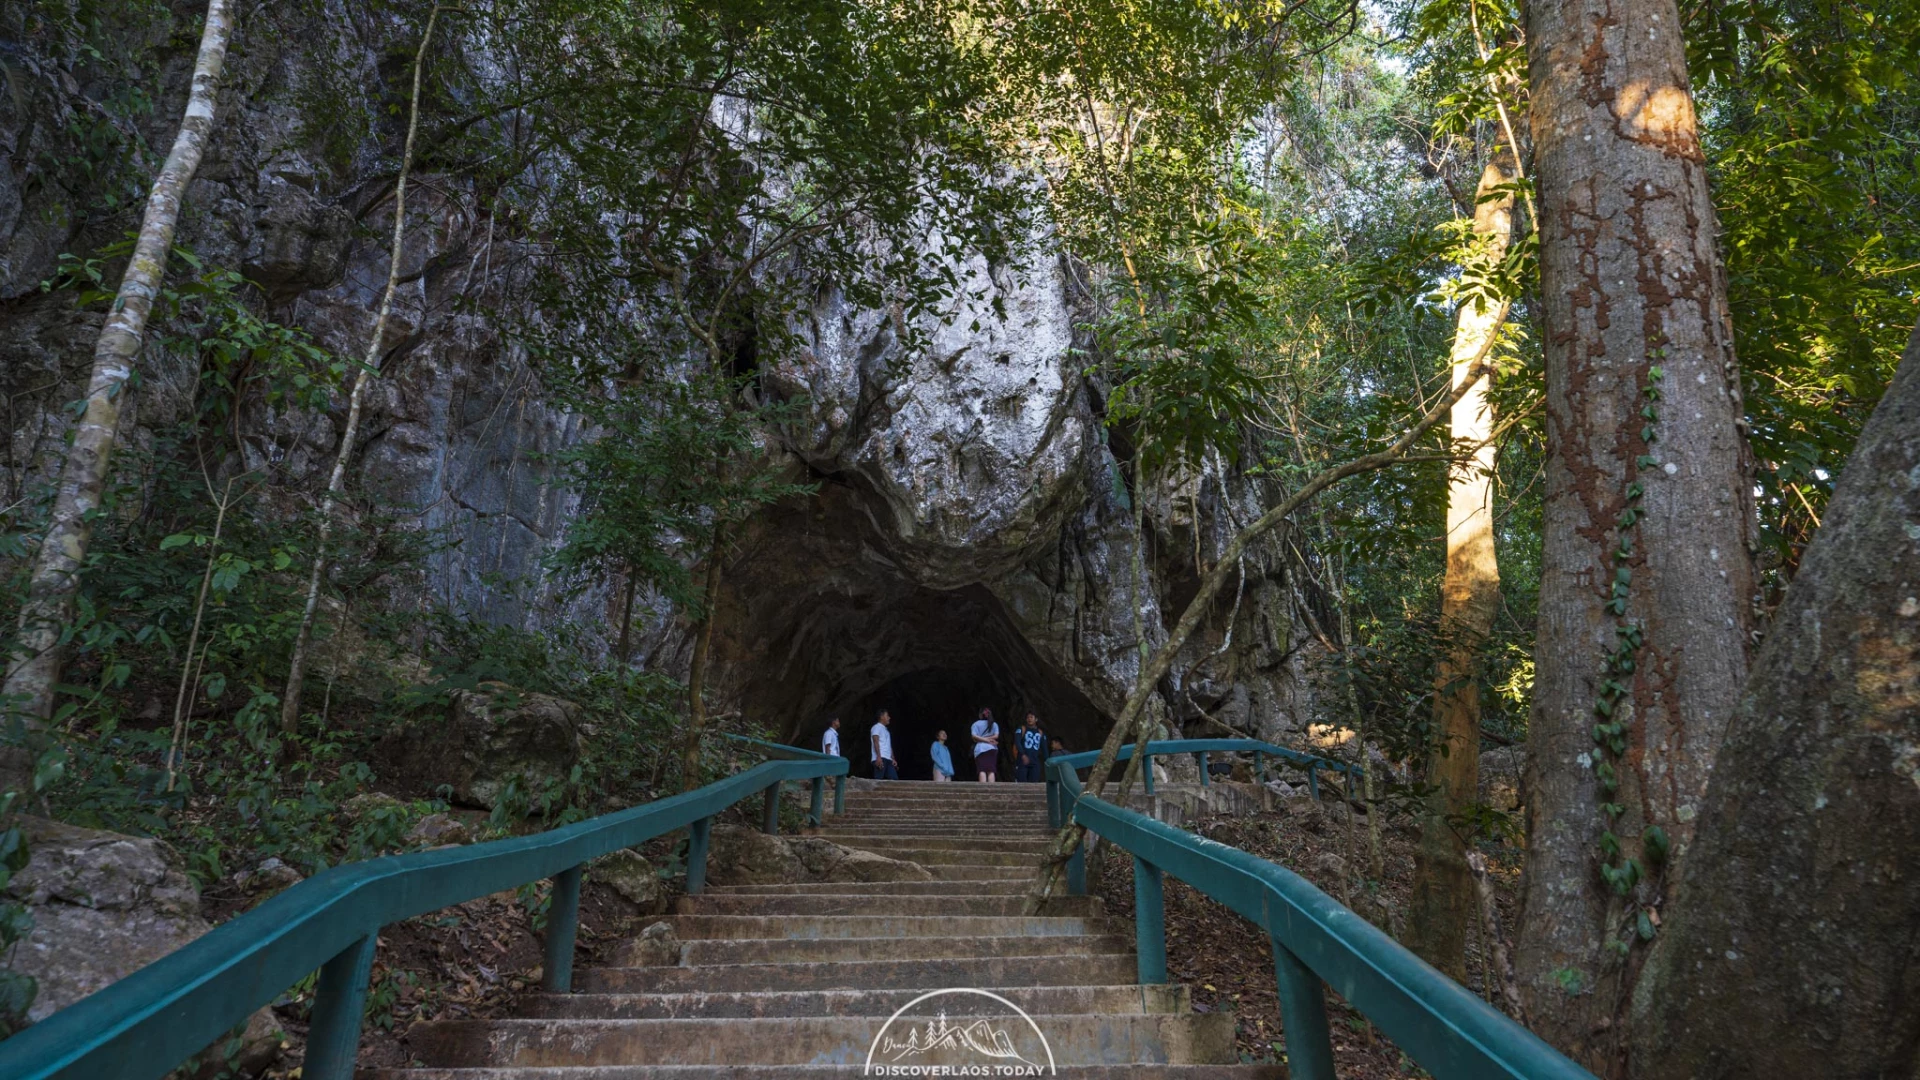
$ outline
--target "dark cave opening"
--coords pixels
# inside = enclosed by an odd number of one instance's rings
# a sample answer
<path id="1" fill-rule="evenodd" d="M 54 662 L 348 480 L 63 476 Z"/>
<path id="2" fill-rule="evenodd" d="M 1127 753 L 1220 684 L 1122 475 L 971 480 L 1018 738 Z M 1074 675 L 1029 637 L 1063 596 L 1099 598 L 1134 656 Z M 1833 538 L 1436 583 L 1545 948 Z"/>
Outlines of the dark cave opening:
<path id="1" fill-rule="evenodd" d="M 993 709 L 1006 745 L 1028 709 L 1072 751 L 1096 746 L 1113 720 L 1022 632 L 1003 600 L 982 583 L 944 589 L 919 583 L 883 548 L 867 514 L 857 508 L 857 490 L 827 482 L 810 499 L 781 504 L 755 519 L 725 576 L 714 644 L 743 717 L 792 745 L 816 749 L 830 718 L 840 718 L 842 751 L 851 759 L 855 776 L 870 776 L 869 733 L 880 708 L 891 710 L 894 750 L 903 778 L 931 779 L 929 748 L 936 730 L 946 729 L 957 780 L 974 779 L 969 728 L 982 705 Z M 1012 779 L 1011 758 L 1002 762 L 1001 778 Z"/>
<path id="2" fill-rule="evenodd" d="M 982 663 L 966 669 L 946 668 L 921 669 L 893 678 L 861 699 L 852 712 L 859 723 L 857 745 L 862 751 L 855 763 L 856 776 L 870 755 L 868 739 L 872 724 L 882 708 L 890 712 L 894 751 L 902 779 L 932 780 L 931 747 L 938 731 L 945 730 L 954 766 L 954 779 L 960 781 L 976 779 L 970 730 L 982 707 L 990 708 L 1001 729 L 1001 745 L 1012 748 L 1012 734 L 1030 708 L 1050 733 L 1076 726 L 1077 715 L 1050 718 L 1046 706 L 992 665 Z M 1012 780 L 1011 758 L 1006 753 L 998 773 L 1001 780 Z M 850 718 L 842 717 L 843 732 Z"/>

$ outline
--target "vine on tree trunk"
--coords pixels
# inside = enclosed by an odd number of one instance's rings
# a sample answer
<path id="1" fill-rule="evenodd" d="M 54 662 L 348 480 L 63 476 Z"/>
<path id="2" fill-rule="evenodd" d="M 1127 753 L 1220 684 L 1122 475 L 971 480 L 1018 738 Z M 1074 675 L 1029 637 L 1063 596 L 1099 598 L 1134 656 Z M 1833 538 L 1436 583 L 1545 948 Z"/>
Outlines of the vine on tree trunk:
<path id="1" fill-rule="evenodd" d="M 1613 554 L 1615 572 L 1605 609 L 1616 618 L 1616 648 L 1606 656 L 1600 689 L 1594 704 L 1594 773 L 1603 793 L 1601 804 L 1606 826 L 1600 838 L 1600 875 L 1616 895 L 1624 899 L 1634 918 L 1633 933 L 1609 944 L 1624 956 L 1635 938 L 1650 942 L 1657 928 L 1652 913 L 1631 898 L 1635 886 L 1649 878 L 1665 858 L 1670 841 L 1657 825 L 1648 825 L 1641 835 L 1640 850 L 1647 862 L 1628 854 L 1614 828 L 1627 809 L 1619 799 L 1619 763 L 1628 749 L 1627 727 L 1631 712 L 1630 691 L 1644 639 L 1644 628 L 1628 617 L 1637 522 L 1645 515 L 1639 506 L 1647 488 L 1644 481 L 1635 478 L 1626 489 L 1625 504 L 1615 524 L 1619 542 Z M 1650 450 L 1656 439 L 1662 368 L 1656 364 L 1649 367 L 1643 391 L 1641 442 Z M 1636 458 L 1634 471 L 1642 473 L 1659 468 L 1657 459 L 1649 451 Z M 1652 359 L 1665 358 L 1665 347 L 1649 350 Z"/>

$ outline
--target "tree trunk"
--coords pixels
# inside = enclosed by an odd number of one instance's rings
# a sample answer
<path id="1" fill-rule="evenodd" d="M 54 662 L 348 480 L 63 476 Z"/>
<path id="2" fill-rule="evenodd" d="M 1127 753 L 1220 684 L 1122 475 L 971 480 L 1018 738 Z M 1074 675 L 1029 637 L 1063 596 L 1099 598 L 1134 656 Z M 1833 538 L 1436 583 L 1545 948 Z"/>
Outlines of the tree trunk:
<path id="1" fill-rule="evenodd" d="M 1679 891 L 1634 998 L 1634 1076 L 1657 1080 L 1762 1076 L 1871 1078 L 1920 1076 L 1920 817 L 1920 552 L 1912 522 L 1920 521 L 1920 330 L 1915 330 L 1895 379 L 1864 430 L 1829 503 L 1827 515 L 1780 607 L 1720 751 Z"/>
<path id="2" fill-rule="evenodd" d="M 1576 0 L 1528 5 L 1528 41 L 1542 276 L 1548 443 L 1534 705 L 1530 725 L 1528 849 L 1516 959 L 1529 1014 L 1542 1035 L 1605 1077 L 1621 1074 L 1627 999 L 1644 950 L 1634 948 L 1641 918 L 1656 919 L 1666 880 L 1685 858 L 1713 756 L 1746 676 L 1753 601 L 1751 471 L 1707 174 L 1697 137 L 1675 0 Z"/>
<path id="3" fill-rule="evenodd" d="M 85 405 L 63 465 L 47 532 L 36 553 L 21 614 L 15 653 L 5 681 L 4 697 L 29 726 L 38 727 L 50 717 L 63 660 L 62 629 L 72 622 L 79 575 L 87 557 L 94 512 L 98 509 L 111 461 L 125 392 L 155 298 L 160 292 L 182 202 L 208 142 L 233 21 L 231 0 L 210 0 L 184 115 L 168 157 L 152 186 L 138 238 L 107 320 L 97 340 Z M 0 790 L 18 783 L 24 791 L 24 752 L 10 752 L 0 759 Z"/>
<path id="4" fill-rule="evenodd" d="M 328 560 L 327 546 L 334 526 L 336 505 L 357 438 L 366 388 L 377 368 L 382 342 L 400 277 L 405 226 L 405 192 L 414 153 L 424 61 L 440 9 L 437 4 L 431 9 L 414 63 L 408 127 L 394 193 L 394 223 L 388 276 L 365 357 L 350 392 L 347 418 L 323 498 L 315 554 L 281 702 L 280 729 L 291 736 L 298 728 L 300 700 L 318 600 Z"/>
<path id="5" fill-rule="evenodd" d="M 709 659 L 714 618 L 722 575 L 723 529 L 717 525 L 709 553 L 703 600 L 702 619 L 697 631 L 688 683 L 689 713 L 682 753 L 682 791 L 691 790 L 700 784 L 700 746 L 707 718 L 704 700 L 704 689 Z"/>
<path id="6" fill-rule="evenodd" d="M 1455 387 L 1472 379 L 1470 391 L 1451 407 L 1451 436 L 1456 452 L 1471 447 L 1471 458 L 1450 468 L 1445 571 L 1442 594 L 1442 652 L 1436 674 L 1434 708 L 1435 742 L 1425 776 L 1434 789 L 1428 797 L 1416 861 L 1409 915 L 1410 943 L 1427 961 L 1464 983 L 1466 936 L 1476 917 L 1476 889 L 1457 818 L 1477 800 L 1480 713 L 1479 650 L 1491 628 L 1499 598 L 1499 573 L 1494 543 L 1491 504 L 1494 458 L 1491 408 L 1486 396 L 1490 377 L 1472 375 L 1473 360 L 1501 329 L 1490 303 L 1469 301 L 1461 305 L 1450 356 Z M 1504 257 L 1512 236 L 1513 196 L 1497 190 L 1513 180 L 1497 159 L 1486 164 L 1476 192 L 1473 232 L 1479 243 L 1475 254 L 1496 264 Z"/>

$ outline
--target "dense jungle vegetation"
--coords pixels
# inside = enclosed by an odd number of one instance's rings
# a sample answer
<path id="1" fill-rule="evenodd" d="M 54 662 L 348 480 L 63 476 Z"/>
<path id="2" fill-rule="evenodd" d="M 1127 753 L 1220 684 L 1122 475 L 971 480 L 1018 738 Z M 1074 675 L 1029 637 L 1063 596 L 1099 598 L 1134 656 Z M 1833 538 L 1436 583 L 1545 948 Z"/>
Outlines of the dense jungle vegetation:
<path id="1" fill-rule="evenodd" d="M 11 167 L 37 201 L 0 208 L 15 243 L 0 321 L 11 343 L 0 376 L 12 446 L 0 484 L 0 623 L 9 628 L 0 884 L 27 864 L 31 817 L 166 840 L 205 890 L 276 858 L 300 872 L 432 843 L 416 826 L 462 801 L 451 786 L 405 785 L 394 747 L 472 695 L 563 701 L 586 733 L 577 762 L 535 784 L 511 778 L 472 827 L 480 839 L 578 820 L 714 780 L 740 759 L 718 732 L 775 737 L 726 704 L 708 659 L 724 557 L 758 515 L 827 484 L 781 450 L 808 403 L 769 373 L 797 364 L 823 290 L 889 318 L 905 355 L 987 292 L 967 260 L 1014 277 L 1057 260 L 1081 295 L 1074 361 L 1100 402 L 1135 533 L 1150 500 L 1211 469 L 1259 484 L 1262 514 L 1202 558 L 1161 626 L 1135 625 L 1138 676 L 1105 751 L 1160 724 L 1175 658 L 1197 626 L 1234 606 L 1248 544 L 1285 549 L 1320 730 L 1354 732 L 1343 752 L 1385 763 L 1364 799 L 1422 830 L 1406 943 L 1456 976 L 1481 910 L 1466 855 L 1495 847 L 1525 856 L 1511 986 L 1526 1024 L 1601 1076 L 1694 1076 L 1741 1012 L 1781 1021 L 1753 1051 L 1827 1075 L 1908 1075 L 1920 1022 L 1894 968 L 1914 944 L 1778 923 L 1777 880 L 1806 872 L 1817 910 L 1884 909 L 1888 935 L 1917 910 L 1911 888 L 1844 868 L 1906 865 L 1918 854 L 1911 577 L 1912 432 L 1868 419 L 1920 377 L 1908 340 L 1920 315 L 1920 12 L 1914 0 L 1643 0 L 1528 6 L 1509 0 L 931 0 L 608 0 L 350 1 L 11 0 L 0 17 Z M 533 460 L 566 489 L 566 523 L 528 576 L 478 571 L 491 602 L 432 569 L 471 540 L 363 478 L 364 424 L 400 387 L 429 317 L 480 352 L 509 356 L 576 433 Z M 251 160 L 296 153 L 380 275 L 325 294 L 250 273 L 210 194 L 235 168 L 243 128 Z M 1866 948 L 1891 958 L 1850 982 L 1830 1024 L 1792 1025 L 1793 978 Z M 1743 1003 L 1677 960 L 1736 938 L 1782 969 Z M 32 917 L 0 890 L 0 1035 L 21 1023 L 36 990 L 3 966 Z M 1528 749 L 1525 811 L 1481 801 L 1480 752 Z"/>

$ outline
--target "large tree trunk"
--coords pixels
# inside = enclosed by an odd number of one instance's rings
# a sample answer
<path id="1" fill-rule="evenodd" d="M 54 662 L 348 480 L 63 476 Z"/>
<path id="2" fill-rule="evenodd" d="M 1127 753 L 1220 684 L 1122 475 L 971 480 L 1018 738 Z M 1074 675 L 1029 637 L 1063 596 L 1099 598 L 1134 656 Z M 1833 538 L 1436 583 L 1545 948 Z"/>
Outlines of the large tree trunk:
<path id="1" fill-rule="evenodd" d="M 1451 436 L 1456 452 L 1471 447 L 1471 457 L 1450 468 L 1442 615 L 1443 652 L 1437 668 L 1434 707 L 1435 745 L 1427 767 L 1428 797 L 1417 856 L 1408 924 L 1412 946 L 1430 962 L 1459 981 L 1464 981 L 1467 931 L 1477 917 L 1477 891 L 1457 819 L 1477 799 L 1480 734 L 1480 690 L 1477 657 L 1493 621 L 1499 598 L 1499 574 L 1494 542 L 1491 502 L 1494 461 L 1491 408 L 1486 394 L 1490 378 L 1473 372 L 1475 361 L 1501 329 L 1492 301 L 1469 302 L 1461 305 L 1450 356 L 1455 387 L 1470 381 L 1470 390 L 1451 407 Z M 1513 179 L 1497 160 L 1487 163 L 1476 192 L 1473 233 L 1481 241 L 1476 255 L 1496 264 L 1504 257 L 1512 236 L 1513 196 L 1498 190 Z"/>
<path id="2" fill-rule="evenodd" d="M 385 331 L 400 278 L 405 232 L 405 198 L 417 134 L 424 59 L 441 9 L 437 3 L 431 10 L 416 55 L 412 78 L 409 118 L 402 159 L 394 190 L 394 221 L 388 275 L 364 359 L 350 391 L 347 417 L 323 498 L 315 552 L 281 703 L 280 728 L 289 737 L 297 731 L 300 701 L 318 601 L 329 557 L 328 546 L 334 526 L 337 505 L 354 448 L 363 411 L 364 394 L 378 365 Z"/>
<path id="3" fill-rule="evenodd" d="M 1549 450 L 1529 771 L 1528 850 L 1518 943 L 1519 975 L 1536 1030 L 1602 1075 L 1620 1074 L 1628 993 L 1644 953 L 1635 929 L 1655 921 L 1666 883 L 1688 851 L 1713 756 L 1744 681 L 1752 620 L 1754 517 L 1739 387 L 1704 161 L 1700 150 L 1674 0 L 1572 0 L 1527 6 L 1532 117 L 1539 202 Z"/>
<path id="4" fill-rule="evenodd" d="M 50 715 L 63 660 L 62 629 L 72 621 L 79 574 L 87 557 L 94 512 L 98 509 L 111 461 L 125 392 L 155 298 L 161 290 L 181 205 L 207 145 L 233 22 L 231 0 L 210 0 L 184 115 L 168 157 L 151 188 L 138 238 L 107 320 L 97 340 L 85 405 L 62 468 L 47 532 L 36 553 L 21 614 L 16 651 L 5 681 L 4 696 L 30 726 L 44 723 Z M 10 753 L 0 760 L 0 789 L 24 784 L 22 754 Z"/>
<path id="5" fill-rule="evenodd" d="M 1920 548 L 1913 523 L 1920 520 L 1920 330 L 1916 330 L 1887 394 L 1866 426 L 1774 623 L 1720 751 L 1679 891 L 1634 998 L 1634 1076 L 1683 1080 L 1761 1076 L 1867 1078 L 1920 1076 L 1920 738 Z"/>

